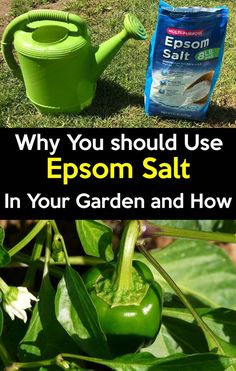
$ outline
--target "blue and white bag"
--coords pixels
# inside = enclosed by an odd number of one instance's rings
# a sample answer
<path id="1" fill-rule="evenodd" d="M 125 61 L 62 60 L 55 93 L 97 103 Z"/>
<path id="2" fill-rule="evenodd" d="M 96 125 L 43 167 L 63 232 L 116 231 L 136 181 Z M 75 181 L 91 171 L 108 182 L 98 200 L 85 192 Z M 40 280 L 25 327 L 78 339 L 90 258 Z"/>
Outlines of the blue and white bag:
<path id="1" fill-rule="evenodd" d="M 146 77 L 145 98 L 145 110 L 148 115 L 155 115 L 176 118 L 184 118 L 194 120 L 204 120 L 211 98 L 216 83 L 220 73 L 222 62 L 228 17 L 228 9 L 226 6 L 210 8 L 194 7 L 183 7 L 175 8 L 160 0 L 158 20 L 155 32 L 152 39 L 149 52 L 149 63 Z"/>

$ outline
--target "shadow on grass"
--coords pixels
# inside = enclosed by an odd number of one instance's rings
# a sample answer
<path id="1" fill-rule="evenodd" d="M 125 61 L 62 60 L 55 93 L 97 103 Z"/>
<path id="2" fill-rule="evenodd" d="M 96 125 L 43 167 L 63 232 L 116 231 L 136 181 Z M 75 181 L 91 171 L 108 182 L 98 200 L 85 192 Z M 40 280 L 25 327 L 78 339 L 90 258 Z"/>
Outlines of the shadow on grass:
<path id="1" fill-rule="evenodd" d="M 134 117 L 139 113 L 144 111 L 144 95 L 128 91 L 118 83 L 108 80 L 103 79 L 98 81 L 96 93 L 92 105 L 87 108 L 83 112 L 71 114 L 59 114 L 54 116 L 62 119 L 62 121 L 67 120 L 67 121 L 74 117 L 76 119 L 81 117 L 85 119 L 98 118 L 105 120 L 111 120 L 110 126 L 114 126 L 114 121 L 120 122 L 119 113 L 123 110 L 122 114 L 125 115 L 125 109 L 130 106 L 132 110 L 127 112 L 127 120 Z M 197 127 L 201 126 L 210 127 L 227 127 L 232 125 L 236 125 L 236 107 L 228 106 L 220 106 L 212 102 L 208 111 L 205 121 L 201 122 L 194 121 L 190 122 L 191 127 Z M 6 127 L 6 117 L 7 111 L 15 110 L 13 106 L 14 104 L 11 100 L 10 103 L 4 102 L 0 102 L 0 128 Z M 182 123 L 180 120 L 176 119 L 164 118 L 156 117 L 160 122 L 170 126 L 170 127 L 176 124 L 182 127 L 189 127 L 187 120 Z M 24 107 L 20 105 L 17 111 L 18 118 L 25 115 L 25 104 L 27 104 L 28 109 L 27 113 L 33 115 L 38 114 L 29 101 L 25 102 L 24 99 Z M 140 127 L 140 122 L 137 122 L 137 126 Z M 173 125 L 169 123 L 173 121 Z"/>
<path id="2" fill-rule="evenodd" d="M 207 114 L 206 118 L 205 123 L 213 125 L 235 124 L 236 124 L 236 109 L 235 107 L 225 106 L 219 106 L 216 104 L 212 103 Z"/>
<path id="3" fill-rule="evenodd" d="M 85 117 L 88 116 L 96 116 L 102 118 L 102 119 L 109 118 L 116 115 L 123 109 L 129 106 L 129 105 L 134 107 L 143 108 L 144 106 L 144 98 L 142 95 L 130 93 L 124 88 L 120 85 L 114 82 L 107 80 L 99 80 L 98 82 L 96 94 L 93 104 L 80 114 Z M 236 107 L 220 106 L 214 103 L 212 103 L 208 111 L 206 119 L 204 123 L 209 124 L 213 126 L 224 126 L 228 124 L 236 124 Z"/>
<path id="4" fill-rule="evenodd" d="M 96 95 L 94 99 L 93 104 L 83 112 L 79 115 L 86 116 L 96 116 L 102 118 L 102 119 L 107 118 L 114 116 L 120 112 L 123 109 L 130 105 L 136 107 L 144 107 L 144 99 L 142 95 L 130 93 L 124 88 L 120 85 L 114 82 L 107 80 L 99 80 L 97 86 Z"/>

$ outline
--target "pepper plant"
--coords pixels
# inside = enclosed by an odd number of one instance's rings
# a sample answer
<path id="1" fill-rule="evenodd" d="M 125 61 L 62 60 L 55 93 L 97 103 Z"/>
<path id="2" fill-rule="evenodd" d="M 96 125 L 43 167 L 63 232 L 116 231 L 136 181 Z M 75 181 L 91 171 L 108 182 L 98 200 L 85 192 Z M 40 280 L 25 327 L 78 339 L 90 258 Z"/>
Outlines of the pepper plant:
<path id="1" fill-rule="evenodd" d="M 218 243 L 236 243 L 236 223 L 232 221 L 155 221 L 139 220 L 117 221 L 120 225 L 121 235 L 118 248 L 114 248 L 113 240 L 114 232 L 104 221 L 78 220 L 72 223 L 84 252 L 82 255 L 71 256 L 70 246 L 66 242 L 59 222 L 48 220 L 39 220 L 32 228 L 14 247 L 6 246 L 4 229 L 0 229 L 0 368 L 7 371 L 20 370 L 104 370 L 109 369 L 121 371 L 183 371 L 219 371 L 223 370 L 236 371 L 236 267 L 225 252 L 219 247 Z M 161 250 L 147 248 L 149 240 L 159 236 L 171 236 L 174 241 Z M 17 266 L 23 271 L 23 278 L 20 282 L 12 273 Z"/>

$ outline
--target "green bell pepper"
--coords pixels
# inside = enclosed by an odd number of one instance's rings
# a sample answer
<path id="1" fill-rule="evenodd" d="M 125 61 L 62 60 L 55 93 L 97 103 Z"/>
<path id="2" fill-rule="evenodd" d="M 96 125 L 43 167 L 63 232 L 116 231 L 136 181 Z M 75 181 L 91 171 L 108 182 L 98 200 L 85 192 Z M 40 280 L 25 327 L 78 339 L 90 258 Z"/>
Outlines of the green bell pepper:
<path id="1" fill-rule="evenodd" d="M 138 236 L 137 221 L 131 221 L 125 230 L 123 239 L 121 242 L 121 250 L 118 258 L 118 262 L 109 263 L 100 265 L 91 269 L 85 274 L 84 281 L 90 295 L 97 311 L 101 326 L 106 335 L 111 354 L 113 357 L 128 353 L 133 353 L 149 345 L 155 340 L 161 325 L 162 309 L 162 290 L 158 283 L 154 281 L 152 273 L 145 263 L 132 260 L 136 241 Z"/>

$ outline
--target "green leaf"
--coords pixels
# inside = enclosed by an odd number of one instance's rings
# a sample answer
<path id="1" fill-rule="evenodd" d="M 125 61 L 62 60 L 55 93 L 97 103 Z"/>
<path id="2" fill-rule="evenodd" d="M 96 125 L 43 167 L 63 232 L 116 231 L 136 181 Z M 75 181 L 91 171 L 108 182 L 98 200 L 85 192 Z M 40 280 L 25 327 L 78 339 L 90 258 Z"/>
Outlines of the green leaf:
<path id="1" fill-rule="evenodd" d="M 3 313 L 1 307 L 0 310 L 0 337 L 2 334 L 3 328 L 4 318 Z"/>
<path id="2" fill-rule="evenodd" d="M 114 256 L 112 245 L 112 229 L 106 225 L 100 222 L 93 220 L 76 220 L 76 227 L 81 243 L 86 254 L 91 256 L 100 257 L 105 260 L 109 261 L 113 260 Z"/>
<path id="3" fill-rule="evenodd" d="M 207 324 L 216 335 L 224 340 L 236 345 L 236 311 L 224 308 L 211 309 L 209 308 L 196 309 L 198 314 L 202 317 Z M 191 324 L 197 328 L 197 325 L 195 324 L 192 316 L 188 310 L 184 308 L 165 308 L 163 313 L 164 317 L 164 321 L 172 319 L 179 321 L 178 320 L 184 321 Z M 195 332 L 195 329 L 192 329 L 192 332 Z"/>
<path id="4" fill-rule="evenodd" d="M 90 362 L 106 366 L 117 371 L 221 371 L 225 370 L 232 365 L 236 365 L 236 357 L 230 357 L 222 356 L 212 353 L 201 354 L 185 355 L 179 355 L 179 354 L 164 358 L 157 358 L 149 353 L 137 353 L 133 354 L 130 354 L 110 360 L 97 359 L 86 357 L 86 360 Z"/>
<path id="5" fill-rule="evenodd" d="M 55 291 L 50 282 L 50 281 L 47 275 L 43 280 L 43 282 L 39 292 L 39 301 L 35 305 L 29 325 L 28 329 L 24 337 L 19 346 L 19 357 L 22 362 L 26 362 L 37 361 L 53 357 L 62 352 L 69 352 L 73 351 L 77 352 L 78 348 L 56 319 L 54 305 Z M 59 370 L 56 366 L 53 369 L 51 366 L 50 370 Z"/>
<path id="6" fill-rule="evenodd" d="M 175 339 L 174 334 L 170 332 L 169 332 L 164 323 L 164 318 L 162 324 L 162 325 L 157 337 L 154 342 L 154 343 L 147 347 L 146 348 L 142 348 L 141 352 L 148 352 L 152 354 L 153 356 L 158 357 L 166 357 L 173 354 L 177 354 L 178 353 L 183 354 L 183 350 L 180 344 L 181 344 L 182 337 L 179 339 Z M 190 353 L 195 353 L 195 348 L 193 352 L 186 352 L 187 354 Z M 191 348 L 191 344 L 189 344 L 190 346 Z M 205 351 L 208 351 L 208 347 L 207 350 Z"/>
<path id="7" fill-rule="evenodd" d="M 195 230 L 199 230 L 199 225 L 197 220 L 150 220 L 150 222 L 154 223 L 154 224 L 162 226 L 166 226 L 175 228 L 188 229 Z"/>
<path id="8" fill-rule="evenodd" d="M 169 318 L 164 316 L 162 325 L 157 337 L 153 344 L 146 348 L 142 348 L 142 352 L 148 352 L 152 353 L 155 357 L 164 357 L 179 353 L 182 354 L 186 354 L 201 353 L 208 352 L 209 350 L 206 340 L 200 328 L 194 324 L 185 322 L 184 320 L 175 318 Z"/>
<path id="9" fill-rule="evenodd" d="M 213 232 L 222 231 L 223 233 L 224 229 L 223 231 L 224 220 L 199 220 L 198 222 L 199 228 L 200 230 L 205 231 L 215 231 Z"/>
<path id="10" fill-rule="evenodd" d="M 215 309 L 217 310 L 203 308 L 205 309 L 198 309 L 197 311 L 204 321 L 215 334 L 220 345 L 223 350 L 219 350 L 227 355 L 231 355 L 236 356 L 236 311 L 221 308 Z M 193 343 L 192 334 L 194 333 L 195 335 L 199 333 L 199 329 L 194 322 L 192 317 L 188 310 L 180 308 L 172 309 L 174 308 L 166 308 L 164 311 L 165 320 L 164 321 L 169 330 L 172 334 L 174 338 L 178 338 L 179 342 L 183 344 L 188 343 Z M 198 344 L 204 343 L 204 339 L 199 338 Z M 169 321 L 170 325 L 167 325 Z M 196 340 L 194 335 L 194 341 Z"/>
<path id="11" fill-rule="evenodd" d="M 97 357 L 109 357 L 109 351 L 105 335 L 102 330 L 99 322 L 97 313 L 92 301 L 87 291 L 83 281 L 79 274 L 71 267 L 67 266 L 63 277 L 59 283 L 56 295 L 55 305 L 56 307 L 56 315 L 58 320 L 67 332 L 80 347 L 88 354 Z"/>
<path id="12" fill-rule="evenodd" d="M 4 229 L 0 227 L 0 268 L 3 267 L 7 266 L 10 263 L 11 259 L 8 253 L 4 247 L 3 248 L 4 237 L 5 239 L 5 234 Z"/>
<path id="13" fill-rule="evenodd" d="M 210 231 L 226 233 L 235 233 L 236 231 L 236 224 L 235 220 L 151 220 L 149 221 L 157 225 L 176 228 L 195 230 L 210 232 Z"/>
<path id="14" fill-rule="evenodd" d="M 236 309 L 236 267 L 225 252 L 213 244 L 197 240 L 177 240 L 166 248 L 159 251 L 153 250 L 152 254 L 169 274 L 191 301 L 198 302 L 198 307 L 225 307 L 231 309 Z M 153 273 L 155 278 L 161 285 L 165 292 L 167 298 L 174 293 L 166 282 L 146 259 L 143 255 L 136 253 L 135 258 L 143 261 L 149 266 Z"/>
<path id="15" fill-rule="evenodd" d="M 3 267 L 7 266 L 10 263 L 11 259 L 8 253 L 2 245 L 0 245 L 0 268 Z"/>
<path id="16" fill-rule="evenodd" d="M 218 226 L 218 230 L 219 232 L 228 233 L 236 233 L 236 221 L 234 220 L 224 220 L 222 224 Z"/>
<path id="17" fill-rule="evenodd" d="M 227 233 L 235 233 L 236 231 L 236 224 L 235 220 L 200 220 L 198 221 L 200 229 L 200 230 L 205 231 L 209 231 Z"/>
<path id="18" fill-rule="evenodd" d="M 13 321 L 7 314 L 4 319 L 4 326 L 2 336 L 3 340 L 4 338 L 4 343 L 6 347 L 6 349 L 10 349 L 12 357 L 13 356 L 16 360 L 17 358 L 17 352 L 18 346 L 25 334 L 27 329 L 27 324 L 25 324 L 21 319 L 15 318 Z"/>
<path id="19" fill-rule="evenodd" d="M 187 354 L 208 352 L 208 346 L 201 330 L 196 324 L 190 312 L 184 308 L 163 308 L 163 323 L 160 331 L 154 343 L 150 346 L 142 350 L 147 351 L 158 357 L 168 356 L 174 353 L 183 353 Z M 206 308 L 196 310 L 197 312 L 214 333 L 221 339 L 233 345 L 232 351 L 235 351 L 236 339 L 236 311 L 223 308 L 214 309 Z"/>
<path id="20" fill-rule="evenodd" d="M 0 245 L 0 268 L 5 267 L 10 263 L 11 259 L 7 251 L 7 249 L 6 251 L 2 245 Z"/>
<path id="21" fill-rule="evenodd" d="M 162 359 L 158 359 L 147 353 L 142 353 L 138 354 L 132 355 L 127 355 L 116 359 L 109 363 L 109 361 L 104 364 L 116 371 L 160 371 L 218 371 L 222 371 L 226 369 L 231 365 L 236 363 L 236 358 L 225 357 L 223 356 L 218 356 L 214 354 L 200 354 L 185 356 L 179 356 L 177 355 Z"/>

